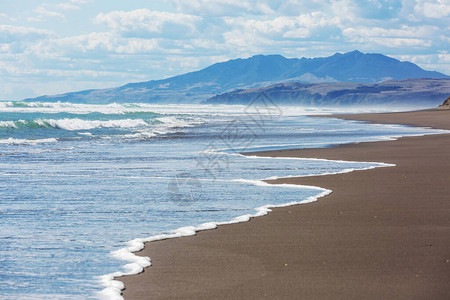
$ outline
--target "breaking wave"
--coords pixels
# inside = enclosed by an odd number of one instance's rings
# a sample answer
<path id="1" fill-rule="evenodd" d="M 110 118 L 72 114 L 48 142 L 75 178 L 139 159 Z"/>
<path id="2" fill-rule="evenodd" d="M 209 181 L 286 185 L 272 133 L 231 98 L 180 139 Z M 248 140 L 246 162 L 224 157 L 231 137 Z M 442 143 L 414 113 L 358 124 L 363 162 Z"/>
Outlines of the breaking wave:
<path id="1" fill-rule="evenodd" d="M 0 121 L 0 128 L 14 128 L 18 129 L 27 128 L 50 128 L 61 129 L 71 131 L 87 130 L 99 128 L 130 128 L 145 127 L 159 125 L 169 128 L 177 128 L 190 127 L 202 123 L 202 121 L 198 118 L 189 121 L 170 116 L 153 119 L 148 121 L 141 119 L 129 119 L 131 118 L 115 120 L 85 120 L 78 118 L 48 119 L 22 120 L 12 121 Z"/>
<path id="2" fill-rule="evenodd" d="M 69 130 L 69 131 L 86 130 L 97 128 L 130 128 L 142 126 L 146 126 L 149 124 L 147 122 L 141 119 L 133 119 L 111 120 L 104 121 L 98 120 L 83 120 L 78 118 L 72 119 L 65 118 L 57 120 L 53 119 L 39 119 L 28 121 L 24 120 L 12 121 L 0 121 L 0 127 L 13 128 L 25 128 L 23 127 L 32 128 L 51 128 Z"/>
<path id="3" fill-rule="evenodd" d="M 20 145 L 32 145 L 49 143 L 53 143 L 58 142 L 58 140 L 54 138 L 40 139 L 21 139 L 10 138 L 6 139 L 0 139 L 0 144 Z"/>

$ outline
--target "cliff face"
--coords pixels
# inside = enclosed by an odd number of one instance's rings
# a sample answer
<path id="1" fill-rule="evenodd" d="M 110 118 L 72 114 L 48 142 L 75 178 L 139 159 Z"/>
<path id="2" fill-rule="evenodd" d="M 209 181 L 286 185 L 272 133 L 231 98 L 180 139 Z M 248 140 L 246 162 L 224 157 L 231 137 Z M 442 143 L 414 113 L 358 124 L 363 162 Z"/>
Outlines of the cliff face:
<path id="1" fill-rule="evenodd" d="M 442 109 L 450 109 L 450 96 L 437 108 Z"/>

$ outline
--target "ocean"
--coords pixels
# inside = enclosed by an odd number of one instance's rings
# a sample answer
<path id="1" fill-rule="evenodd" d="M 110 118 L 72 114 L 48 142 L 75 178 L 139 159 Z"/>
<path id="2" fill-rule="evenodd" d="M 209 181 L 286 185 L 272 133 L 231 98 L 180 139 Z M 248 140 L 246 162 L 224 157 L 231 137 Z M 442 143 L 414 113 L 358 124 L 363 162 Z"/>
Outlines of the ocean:
<path id="1" fill-rule="evenodd" d="M 335 173 L 390 166 L 381 162 L 350 162 L 315 159 L 264 158 L 244 156 L 239 153 L 266 150 L 327 147 L 339 144 L 393 139 L 401 136 L 435 134 L 444 131 L 395 125 L 378 125 L 327 118 L 309 117 L 305 114 L 320 114 L 340 111 L 320 108 L 280 107 L 264 99 L 246 106 L 118 104 L 99 105 L 66 103 L 0 102 L 0 299 L 120 299 L 121 283 L 112 280 L 114 276 L 139 272 L 151 263 L 148 258 L 138 258 L 130 252 L 141 248 L 144 241 L 194 234 L 198 230 L 214 228 L 217 224 L 246 221 L 251 217 L 267 214 L 271 207 L 311 202 L 331 192 L 318 187 L 265 184 L 262 179 Z"/>

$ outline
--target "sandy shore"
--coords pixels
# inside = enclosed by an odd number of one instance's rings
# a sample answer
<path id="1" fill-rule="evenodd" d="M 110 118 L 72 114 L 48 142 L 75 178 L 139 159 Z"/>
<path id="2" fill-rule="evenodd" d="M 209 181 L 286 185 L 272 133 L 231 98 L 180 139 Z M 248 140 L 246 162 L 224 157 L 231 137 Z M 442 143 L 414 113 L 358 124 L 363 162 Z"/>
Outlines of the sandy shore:
<path id="1" fill-rule="evenodd" d="M 398 166 L 344 174 L 314 177 L 279 179 L 274 183 L 293 183 L 319 186 L 333 190 L 332 194 L 314 203 L 276 209 L 267 216 L 253 219 L 249 222 L 222 226 L 215 230 L 200 232 L 195 236 L 148 243 L 143 251 L 137 254 L 152 257 L 152 266 L 140 274 L 120 278 L 125 284 L 124 299 L 381 299 L 450 299 L 450 134 L 419 137 L 411 137 L 390 141 L 354 144 L 324 149 L 291 150 L 259 153 L 258 155 L 326 158 L 359 161 L 373 161 L 393 163 Z M 387 114 L 341 115 L 341 118 L 376 122 L 416 125 L 450 129 L 450 110 Z"/>

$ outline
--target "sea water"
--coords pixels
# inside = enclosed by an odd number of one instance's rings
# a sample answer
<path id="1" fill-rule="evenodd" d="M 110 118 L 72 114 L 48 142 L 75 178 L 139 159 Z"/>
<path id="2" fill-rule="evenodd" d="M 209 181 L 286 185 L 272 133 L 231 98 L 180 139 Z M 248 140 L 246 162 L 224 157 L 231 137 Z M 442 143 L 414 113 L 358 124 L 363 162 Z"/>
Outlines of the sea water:
<path id="1" fill-rule="evenodd" d="M 389 166 L 380 162 L 351 162 L 320 160 L 246 157 L 239 153 L 265 150 L 324 147 L 345 143 L 390 139 L 401 136 L 439 133 L 443 131 L 394 125 L 372 125 L 361 122 L 304 116 L 308 114 L 328 112 L 322 109 L 267 106 L 228 106 L 123 104 L 93 105 L 64 103 L 0 102 L 0 299 L 49 299 L 120 298 L 121 284 L 112 280 L 114 275 L 138 272 L 150 264 L 149 258 L 138 258 L 129 251 L 140 249 L 143 241 L 194 234 L 195 230 L 212 228 L 221 223 L 245 221 L 251 216 L 266 214 L 269 207 L 312 201 L 331 192 L 317 187 L 264 184 L 263 179 L 278 177 L 315 175 Z"/>

